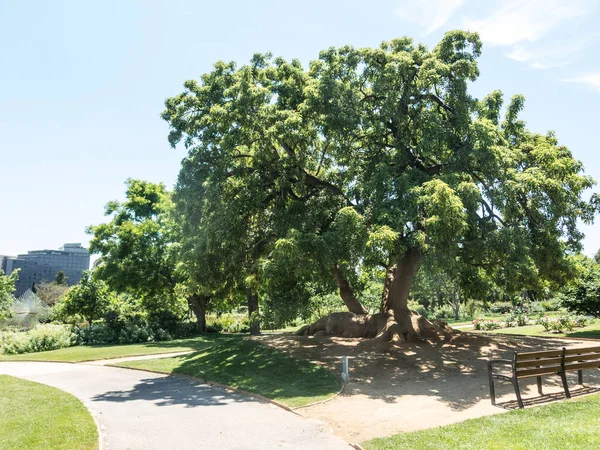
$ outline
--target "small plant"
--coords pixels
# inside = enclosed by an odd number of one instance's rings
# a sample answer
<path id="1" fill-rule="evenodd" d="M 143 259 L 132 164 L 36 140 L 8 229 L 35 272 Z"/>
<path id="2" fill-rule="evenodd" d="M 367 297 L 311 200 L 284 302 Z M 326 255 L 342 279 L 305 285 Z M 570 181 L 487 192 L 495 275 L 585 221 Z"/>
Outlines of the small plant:
<path id="1" fill-rule="evenodd" d="M 551 327 L 551 320 L 545 315 L 537 319 L 536 324 L 542 325 L 545 331 L 550 331 Z"/>
<path id="2" fill-rule="evenodd" d="M 501 323 L 492 319 L 488 319 L 490 320 L 486 320 L 481 323 L 481 330 L 486 331 L 494 330 L 496 329 L 500 329 L 501 327 Z"/>
<path id="3" fill-rule="evenodd" d="M 482 324 L 485 320 L 482 318 L 476 318 L 478 319 L 474 319 L 472 322 L 473 325 L 475 330 L 481 330 L 481 326 Z"/>
<path id="4" fill-rule="evenodd" d="M 562 326 L 562 327 L 568 331 L 572 331 L 576 324 L 574 317 L 575 316 L 569 315 L 564 315 L 566 316 L 562 316 L 558 319 Z"/>
<path id="5" fill-rule="evenodd" d="M 517 317 L 516 313 L 511 313 L 506 315 L 504 319 L 505 327 L 509 328 L 518 326 Z"/>

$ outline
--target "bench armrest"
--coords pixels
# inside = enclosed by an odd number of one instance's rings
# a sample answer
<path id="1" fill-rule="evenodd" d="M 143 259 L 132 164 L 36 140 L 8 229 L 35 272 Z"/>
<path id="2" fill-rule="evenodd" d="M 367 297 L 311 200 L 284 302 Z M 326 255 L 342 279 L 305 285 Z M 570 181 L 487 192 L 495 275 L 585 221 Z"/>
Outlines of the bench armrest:
<path id="1" fill-rule="evenodd" d="M 492 371 L 494 363 L 495 364 L 508 364 L 512 365 L 513 364 L 513 360 L 505 359 L 495 359 L 497 360 L 492 360 L 488 361 L 488 368 L 491 373 Z"/>

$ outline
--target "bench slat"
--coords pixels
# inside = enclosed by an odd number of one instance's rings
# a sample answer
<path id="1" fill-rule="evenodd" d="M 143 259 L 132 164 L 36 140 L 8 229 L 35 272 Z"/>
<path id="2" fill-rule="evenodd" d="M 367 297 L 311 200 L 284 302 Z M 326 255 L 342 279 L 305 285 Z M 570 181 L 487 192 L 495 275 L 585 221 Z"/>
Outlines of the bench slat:
<path id="1" fill-rule="evenodd" d="M 573 371 L 585 369 L 590 368 L 600 368 L 600 361 L 597 361 L 599 360 L 591 362 L 573 363 L 565 365 L 565 371 Z"/>
<path id="2" fill-rule="evenodd" d="M 587 354 L 588 353 L 600 353 L 600 346 L 598 347 L 580 348 L 566 349 L 565 354 L 567 355 L 571 355 L 579 353 Z"/>
<path id="3" fill-rule="evenodd" d="M 516 371 L 517 378 L 523 378 L 535 376 L 539 376 L 547 374 L 555 374 L 562 371 L 562 365 L 558 365 L 531 369 L 519 370 Z"/>
<path id="4" fill-rule="evenodd" d="M 578 355 L 566 356 L 565 359 L 565 363 L 573 362 L 574 361 L 582 361 L 580 362 L 589 361 L 600 361 L 600 354 L 581 354 L 583 355 Z"/>
<path id="5" fill-rule="evenodd" d="M 552 357 L 554 358 L 536 359 L 532 360 L 518 361 L 516 364 L 517 369 L 521 368 L 530 367 L 542 366 L 555 365 L 559 365 L 563 362 L 561 357 Z"/>
<path id="6" fill-rule="evenodd" d="M 517 353 L 517 361 L 528 360 L 539 358 L 543 358 L 562 357 L 563 351 L 561 350 L 552 350 L 550 351 L 531 352 L 521 353 Z"/>

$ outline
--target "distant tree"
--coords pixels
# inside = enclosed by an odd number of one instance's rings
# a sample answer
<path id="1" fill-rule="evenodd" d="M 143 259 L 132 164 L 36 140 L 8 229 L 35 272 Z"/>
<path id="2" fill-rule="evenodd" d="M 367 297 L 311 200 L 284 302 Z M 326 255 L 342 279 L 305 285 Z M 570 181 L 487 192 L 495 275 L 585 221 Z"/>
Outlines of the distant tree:
<path id="1" fill-rule="evenodd" d="M 594 256 L 594 260 L 596 263 L 600 264 L 600 249 L 599 249 Z"/>
<path id="2" fill-rule="evenodd" d="M 15 288 L 16 281 L 18 280 L 18 274 L 19 270 L 14 270 L 10 275 L 6 276 L 1 269 L 0 272 L 0 320 L 12 317 L 12 313 L 11 308 L 14 302 L 15 298 L 13 295 Z"/>
<path id="3" fill-rule="evenodd" d="M 57 285 L 62 286 L 67 286 L 67 284 L 68 278 L 63 270 L 60 270 L 56 275 L 54 283 Z"/>
<path id="4" fill-rule="evenodd" d="M 66 284 L 58 284 L 55 282 L 51 282 L 43 281 L 35 284 L 36 289 L 35 293 L 43 302 L 49 306 L 53 306 L 55 304 L 60 301 L 69 288 Z"/>
<path id="5" fill-rule="evenodd" d="M 562 304 L 570 311 L 599 318 L 600 316 L 600 265 L 596 264 L 590 264 L 584 269 L 580 278 L 569 287 L 567 288 L 562 300 Z"/>
<path id="6" fill-rule="evenodd" d="M 100 318 L 109 309 L 113 297 L 106 283 L 101 280 L 94 279 L 89 271 L 84 271 L 79 284 L 72 286 L 65 295 L 63 300 L 59 303 L 60 315 L 64 317 L 68 316 L 79 315 L 85 318 L 91 326 L 94 320 Z"/>
<path id="7" fill-rule="evenodd" d="M 89 251 L 100 255 L 94 270 L 94 277 L 105 281 L 111 290 L 120 294 L 129 294 L 140 301 L 141 306 L 148 312 L 155 313 L 170 311 L 174 314 L 181 308 L 182 299 L 176 293 L 178 278 L 175 272 L 176 262 L 172 248 L 175 243 L 173 236 L 173 228 L 170 217 L 171 195 L 163 185 L 129 178 L 126 182 L 125 202 L 111 201 L 106 206 L 105 215 L 110 217 L 110 221 L 87 228 L 92 237 Z M 190 308 L 194 306 L 194 302 L 188 299 Z"/>

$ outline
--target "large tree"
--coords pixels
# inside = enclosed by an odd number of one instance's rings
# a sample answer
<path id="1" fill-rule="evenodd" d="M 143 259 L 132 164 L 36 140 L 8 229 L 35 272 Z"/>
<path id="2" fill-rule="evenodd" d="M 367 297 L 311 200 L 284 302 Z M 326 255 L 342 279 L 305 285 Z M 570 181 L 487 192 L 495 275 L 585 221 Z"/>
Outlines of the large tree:
<path id="1" fill-rule="evenodd" d="M 207 190 L 213 194 L 196 198 L 192 211 L 215 211 L 229 219 L 226 231 L 208 230 L 213 248 L 225 245 L 240 246 L 229 262 L 256 285 L 283 299 L 288 288 L 311 281 L 321 285 L 334 282 L 349 312 L 322 319 L 301 331 L 403 340 L 440 331 L 434 325 L 407 309 L 411 283 L 426 254 L 461 267 L 474 286 L 486 279 L 507 290 L 534 289 L 548 280 L 563 281 L 570 275 L 567 254 L 579 251 L 582 235 L 577 229 L 577 221 L 592 222 L 598 206 L 595 196 L 585 202 L 582 194 L 595 183 L 553 134 L 540 135 L 528 131 L 518 116 L 525 102 L 519 95 L 510 100 L 502 117 L 503 97 L 497 90 L 479 102 L 468 94 L 468 84 L 479 76 L 480 38 L 474 33 L 452 31 L 432 51 L 405 38 L 382 43 L 379 48 L 329 48 L 305 72 L 299 62 L 257 54 L 248 66 L 219 63 L 198 82 L 185 82 L 186 92 L 168 100 L 163 117 L 171 124 L 170 140 L 173 146 L 183 140 L 189 152 L 180 175 L 179 193 Z M 359 280 L 364 273 L 379 270 L 384 272 L 381 313 L 369 315 L 360 301 Z M 299 296 L 309 294 L 298 288 Z"/>

